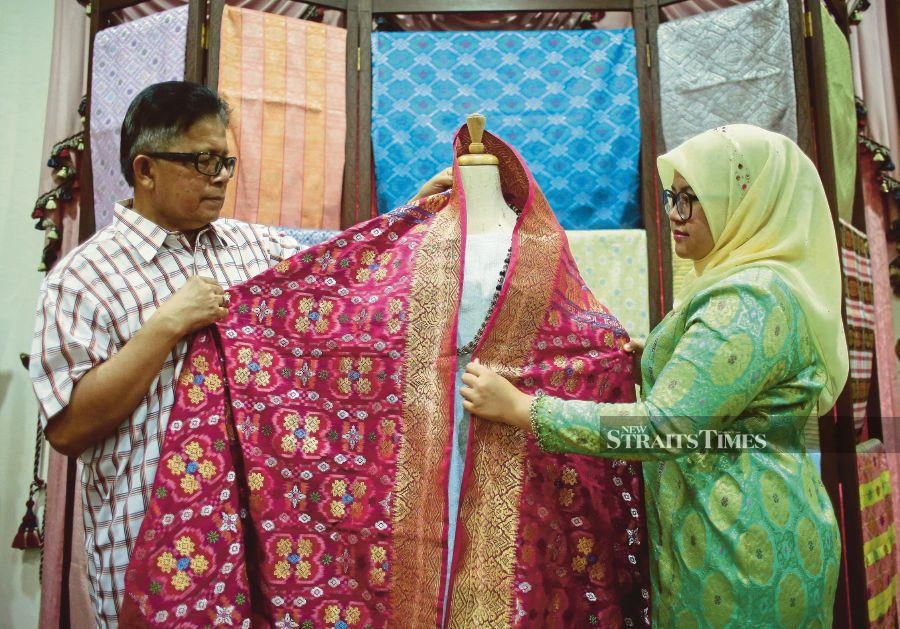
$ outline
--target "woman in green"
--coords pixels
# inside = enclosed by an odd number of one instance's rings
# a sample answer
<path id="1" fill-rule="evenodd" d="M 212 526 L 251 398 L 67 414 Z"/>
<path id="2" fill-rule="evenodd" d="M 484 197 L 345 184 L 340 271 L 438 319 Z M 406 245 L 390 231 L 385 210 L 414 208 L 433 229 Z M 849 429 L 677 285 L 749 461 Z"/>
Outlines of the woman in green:
<path id="1" fill-rule="evenodd" d="M 694 261 L 694 269 L 674 308 L 650 334 L 641 362 L 643 401 L 631 404 L 605 404 L 525 394 L 483 364 L 470 363 L 462 392 L 466 409 L 484 419 L 503 422 L 533 433 L 544 450 L 643 460 L 653 593 L 653 615 L 656 626 L 805 627 L 830 626 L 839 567 L 840 540 L 832 505 L 802 441 L 805 422 L 830 408 L 847 380 L 848 360 L 840 312 L 841 291 L 837 244 L 825 195 L 814 165 L 790 139 L 749 125 L 731 125 L 700 134 L 657 160 L 660 177 L 667 190 L 676 254 Z M 743 449 L 714 453 L 721 436 L 744 435 Z M 630 426 L 647 434 L 650 446 L 625 437 Z"/>

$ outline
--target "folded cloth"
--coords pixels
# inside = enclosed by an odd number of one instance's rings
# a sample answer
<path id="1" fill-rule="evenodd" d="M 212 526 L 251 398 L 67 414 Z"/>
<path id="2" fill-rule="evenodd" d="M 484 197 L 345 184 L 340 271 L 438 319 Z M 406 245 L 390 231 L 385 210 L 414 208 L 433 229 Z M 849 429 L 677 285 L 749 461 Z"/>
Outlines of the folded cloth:
<path id="1" fill-rule="evenodd" d="M 131 197 L 134 193 L 122 175 L 119 158 L 120 152 L 120 131 L 127 108 L 140 91 L 154 83 L 184 79 L 187 40 L 188 6 L 184 5 L 120 25 L 100 30 L 94 39 L 90 107 L 90 147 L 93 184 L 95 225 L 98 230 L 112 223 L 114 203 Z"/>
<path id="2" fill-rule="evenodd" d="M 452 156 L 447 148 L 455 130 L 468 114 L 478 111 L 487 116 L 488 128 L 520 147 L 564 229 L 602 229 L 640 227 L 639 200 L 640 127 L 634 35 L 632 28 L 619 30 L 499 32 L 376 32 L 373 37 L 373 80 L 372 135 L 379 212 L 385 212 L 403 203 L 419 185 L 448 164 Z"/>

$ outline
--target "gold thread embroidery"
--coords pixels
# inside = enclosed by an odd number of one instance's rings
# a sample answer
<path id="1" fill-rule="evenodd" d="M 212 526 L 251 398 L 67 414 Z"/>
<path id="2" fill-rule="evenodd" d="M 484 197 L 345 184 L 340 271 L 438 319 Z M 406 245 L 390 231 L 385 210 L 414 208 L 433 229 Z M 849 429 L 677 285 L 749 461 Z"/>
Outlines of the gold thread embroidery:
<path id="1" fill-rule="evenodd" d="M 434 488 L 441 486 L 443 461 L 452 423 L 449 394 L 452 390 L 453 368 L 443 361 L 452 360 L 449 337 L 459 292 L 460 232 L 458 211 L 449 207 L 435 216 L 430 230 L 421 242 L 415 263 L 408 307 L 408 319 L 417 323 L 407 328 L 406 349 L 407 355 L 403 433 L 398 454 L 393 513 L 394 558 L 392 602 L 394 618 L 401 618 L 406 626 L 429 626 L 435 623 L 435 602 L 440 598 L 440 585 L 445 501 L 434 495 Z"/>

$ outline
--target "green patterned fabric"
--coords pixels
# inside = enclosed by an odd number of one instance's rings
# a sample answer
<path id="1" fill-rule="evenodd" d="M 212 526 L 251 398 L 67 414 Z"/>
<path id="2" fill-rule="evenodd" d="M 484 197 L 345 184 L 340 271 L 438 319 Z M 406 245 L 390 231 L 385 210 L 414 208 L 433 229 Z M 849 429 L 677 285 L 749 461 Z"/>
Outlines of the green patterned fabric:
<path id="1" fill-rule="evenodd" d="M 643 466 L 653 588 L 653 625 L 665 627 L 830 626 L 839 568 L 840 540 L 832 506 L 815 467 L 803 447 L 803 427 L 814 408 L 825 378 L 801 310 L 785 283 L 770 270 L 750 267 L 696 294 L 689 305 L 667 316 L 650 334 L 642 361 L 644 401 L 631 404 L 608 404 L 540 397 L 533 408 L 538 441 L 549 451 L 654 461 Z M 764 438 L 765 449 L 715 453 L 680 449 L 664 442 L 680 435 L 705 435 L 702 430 L 751 434 Z M 658 439 L 656 449 L 622 450 L 627 427 Z"/>
<path id="2" fill-rule="evenodd" d="M 850 47 L 846 37 L 824 5 L 821 10 L 822 22 L 822 34 L 824 42 L 828 103 L 835 168 L 835 181 L 839 216 L 847 222 L 852 222 L 857 162 L 857 124 L 855 98 Z"/>
<path id="3" fill-rule="evenodd" d="M 649 319 L 646 232 L 642 229 L 628 230 L 567 230 L 566 234 L 572 254 L 586 285 L 619 321 L 632 338 L 645 339 L 649 332 Z"/>

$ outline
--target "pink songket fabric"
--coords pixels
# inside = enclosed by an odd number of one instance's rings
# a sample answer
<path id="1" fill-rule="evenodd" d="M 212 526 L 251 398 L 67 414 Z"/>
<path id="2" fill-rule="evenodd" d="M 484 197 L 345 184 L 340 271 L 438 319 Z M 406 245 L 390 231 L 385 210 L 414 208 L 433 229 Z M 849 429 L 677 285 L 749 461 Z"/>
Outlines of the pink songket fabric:
<path id="1" fill-rule="evenodd" d="M 354 227 L 230 290 L 230 316 L 195 337 L 181 374 L 151 504 L 131 558 L 121 619 L 124 626 L 193 625 L 307 627 L 458 626 L 649 626 L 649 589 L 639 465 L 627 462 L 542 452 L 531 436 L 506 426 L 475 419 L 471 424 L 453 558 L 447 556 L 447 485 L 455 398 L 456 332 L 465 245 L 465 201 L 455 164 L 455 191 L 425 199 Z M 511 262 L 503 288 L 474 356 L 530 391 L 607 402 L 634 400 L 631 357 L 620 349 L 628 337 L 615 318 L 589 292 L 577 270 L 561 228 L 520 156 L 500 140 L 486 133 L 486 150 L 499 157 L 504 193 L 521 211 L 514 234 Z M 457 156 L 470 141 L 464 128 L 454 142 Z"/>

